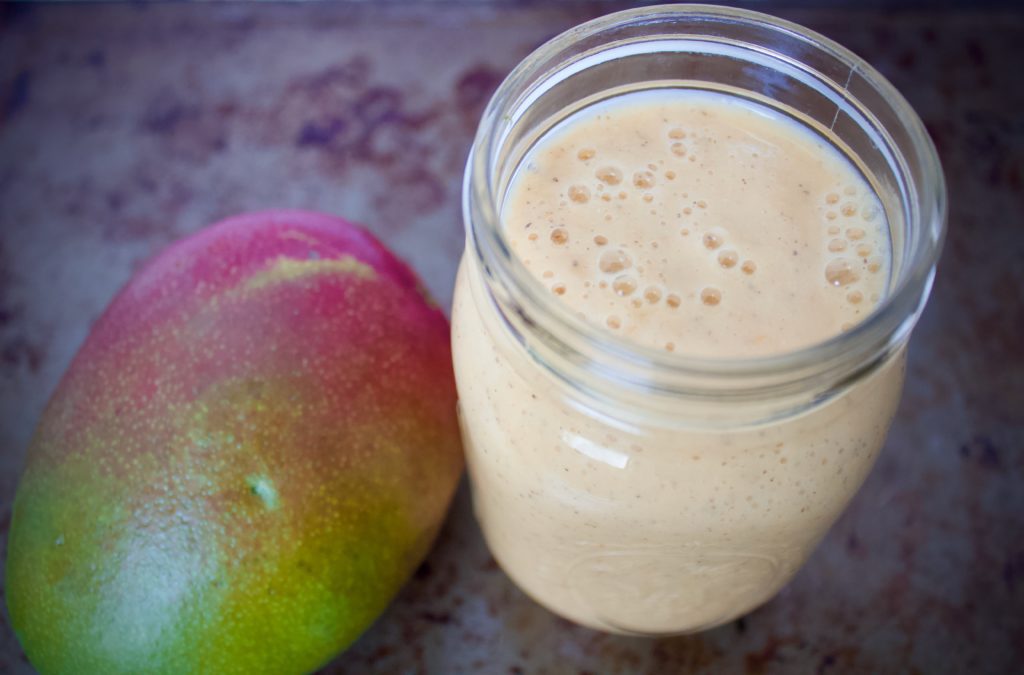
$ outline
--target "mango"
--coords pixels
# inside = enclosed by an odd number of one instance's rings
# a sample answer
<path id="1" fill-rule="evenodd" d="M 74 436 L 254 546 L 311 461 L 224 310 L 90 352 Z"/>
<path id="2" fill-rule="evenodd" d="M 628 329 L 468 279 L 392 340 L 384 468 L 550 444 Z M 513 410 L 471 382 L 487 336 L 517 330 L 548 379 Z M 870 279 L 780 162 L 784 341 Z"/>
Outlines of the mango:
<path id="1" fill-rule="evenodd" d="M 447 321 L 406 266 L 365 231 L 337 218 L 308 212 L 278 211 L 228 218 L 172 246 L 139 271 L 98 320 L 53 395 L 33 437 L 14 503 L 6 575 L 7 600 L 14 629 L 32 664 L 42 672 L 78 675 L 129 673 L 300 673 L 315 670 L 353 642 L 379 615 L 425 556 L 444 518 L 463 468 Z"/>

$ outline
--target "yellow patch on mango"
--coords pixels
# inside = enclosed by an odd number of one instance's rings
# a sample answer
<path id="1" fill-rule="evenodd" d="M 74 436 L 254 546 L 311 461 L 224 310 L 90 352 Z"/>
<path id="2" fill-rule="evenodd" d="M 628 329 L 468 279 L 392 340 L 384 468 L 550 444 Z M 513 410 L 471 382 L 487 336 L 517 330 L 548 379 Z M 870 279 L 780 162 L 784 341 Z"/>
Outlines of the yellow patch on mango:
<path id="1" fill-rule="evenodd" d="M 321 243 L 316 238 L 297 230 L 292 229 L 284 231 L 279 235 L 281 239 L 292 240 L 298 241 L 312 245 L 318 245 Z"/>
<path id="2" fill-rule="evenodd" d="M 321 275 L 346 275 L 351 274 L 364 279 L 376 279 L 376 273 L 373 268 L 350 255 L 345 255 L 339 258 L 331 259 L 312 258 L 307 260 L 299 260 L 280 256 L 267 268 L 252 276 L 244 285 L 244 291 L 255 291 L 274 284 L 293 282 L 298 280 Z"/>

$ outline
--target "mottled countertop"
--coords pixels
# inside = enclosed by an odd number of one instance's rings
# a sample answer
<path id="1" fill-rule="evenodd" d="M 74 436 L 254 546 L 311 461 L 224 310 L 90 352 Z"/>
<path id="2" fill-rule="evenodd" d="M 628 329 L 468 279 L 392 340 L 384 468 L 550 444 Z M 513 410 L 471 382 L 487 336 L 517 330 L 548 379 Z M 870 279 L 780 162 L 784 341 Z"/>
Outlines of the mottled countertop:
<path id="1" fill-rule="evenodd" d="M 462 243 L 459 177 L 481 108 L 503 75 L 531 49 L 560 30 L 612 7 L 607 4 L 415 3 L 266 5 L 259 4 L 0 7 L 0 531 L 5 543 L 16 480 L 35 420 L 91 323 L 144 259 L 171 241 L 225 215 L 265 207 L 299 207 L 334 212 L 364 223 L 415 266 L 437 298 L 449 299 Z M 797 9 L 776 11 L 845 43 L 884 72 L 920 112 L 938 145 L 950 184 L 950 232 L 932 299 L 914 336 L 906 392 L 886 449 L 860 494 L 799 575 L 776 599 L 741 620 L 696 636 L 653 640 L 609 636 L 570 625 L 535 605 L 509 582 L 486 551 L 463 488 L 434 551 L 388 611 L 327 673 L 516 673 L 847 672 L 1007 673 L 1024 663 L 1024 112 L 1024 14 L 936 10 L 915 12 Z M 0 673 L 31 673 L 4 618 L 0 624 Z"/>

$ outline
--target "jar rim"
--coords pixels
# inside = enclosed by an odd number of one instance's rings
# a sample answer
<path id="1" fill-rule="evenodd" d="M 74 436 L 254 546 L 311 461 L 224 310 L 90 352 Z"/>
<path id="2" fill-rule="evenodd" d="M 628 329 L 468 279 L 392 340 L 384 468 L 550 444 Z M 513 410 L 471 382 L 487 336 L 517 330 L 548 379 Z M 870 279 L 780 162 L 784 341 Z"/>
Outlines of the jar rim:
<path id="1" fill-rule="evenodd" d="M 809 380 L 830 382 L 832 387 L 865 372 L 905 342 L 927 300 L 946 230 L 946 188 L 937 152 L 918 115 L 893 85 L 864 60 L 832 40 L 792 22 L 755 11 L 700 4 L 651 6 L 616 12 L 576 26 L 549 40 L 528 56 L 499 85 L 484 112 L 466 166 L 463 195 L 467 239 L 484 268 L 490 289 L 499 296 L 498 302 L 525 321 L 531 331 L 540 332 L 556 354 L 575 354 L 578 367 L 619 384 L 635 385 L 673 395 L 754 396 L 776 393 L 783 389 L 806 389 Z M 754 357 L 699 357 L 647 347 L 595 327 L 546 290 L 511 251 L 498 213 L 495 175 L 497 151 L 511 124 L 511 114 L 522 104 L 531 87 L 543 82 L 553 74 L 542 69 L 573 44 L 622 26 L 667 24 L 675 19 L 707 24 L 757 26 L 826 55 L 860 76 L 891 108 L 923 173 L 921 179 L 913 182 L 913 208 L 908 212 L 908 226 L 921 232 L 888 292 L 868 316 L 849 330 L 795 350 Z M 752 41 L 746 45 L 787 61 L 793 58 Z M 651 41 L 678 37 L 670 32 L 643 37 Z M 570 58 L 555 65 L 554 72 L 572 63 Z M 816 71 L 817 76 L 832 83 L 835 79 Z M 910 199 L 901 191 L 901 202 Z M 848 91 L 849 100 L 859 103 Z"/>

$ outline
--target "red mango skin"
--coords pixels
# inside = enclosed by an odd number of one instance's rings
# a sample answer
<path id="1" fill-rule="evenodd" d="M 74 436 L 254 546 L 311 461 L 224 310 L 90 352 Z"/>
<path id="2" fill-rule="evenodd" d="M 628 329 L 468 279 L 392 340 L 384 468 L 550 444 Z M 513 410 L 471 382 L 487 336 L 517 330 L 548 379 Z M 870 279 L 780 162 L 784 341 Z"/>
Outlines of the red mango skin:
<path id="1" fill-rule="evenodd" d="M 299 673 L 315 670 L 353 642 L 380 614 L 427 553 L 447 510 L 463 468 L 447 322 L 408 267 L 363 230 L 335 217 L 308 212 L 279 211 L 248 214 L 222 221 L 170 247 L 146 265 L 122 290 L 93 328 L 42 415 L 12 509 L 6 584 L 12 624 L 32 664 L 43 673 L 203 673 Z"/>

